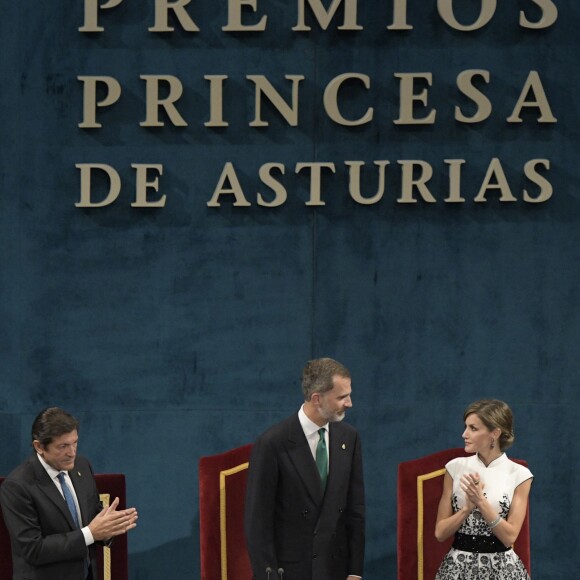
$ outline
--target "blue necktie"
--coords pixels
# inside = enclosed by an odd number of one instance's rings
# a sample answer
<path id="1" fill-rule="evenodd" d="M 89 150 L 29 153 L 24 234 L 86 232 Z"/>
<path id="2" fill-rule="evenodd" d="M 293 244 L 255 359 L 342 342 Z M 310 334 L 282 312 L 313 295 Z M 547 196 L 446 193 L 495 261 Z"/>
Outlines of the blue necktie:
<path id="1" fill-rule="evenodd" d="M 63 493 L 65 499 L 72 516 L 75 523 L 76 527 L 80 527 L 79 524 L 78 514 L 72 493 L 66 481 L 64 472 L 60 472 L 57 477 L 58 477 Z"/>
<path id="2" fill-rule="evenodd" d="M 318 432 L 320 437 L 317 445 L 316 452 L 316 462 L 320 476 L 323 489 L 325 488 L 328 474 L 328 455 L 325 436 L 326 428 L 321 428 Z"/>
<path id="3" fill-rule="evenodd" d="M 72 493 L 66 481 L 64 472 L 60 472 L 57 476 L 61 485 L 64 497 L 75 524 L 77 528 L 80 528 L 78 514 Z M 83 563 L 84 577 L 87 578 L 90 564 L 89 560 L 85 558 Z"/>

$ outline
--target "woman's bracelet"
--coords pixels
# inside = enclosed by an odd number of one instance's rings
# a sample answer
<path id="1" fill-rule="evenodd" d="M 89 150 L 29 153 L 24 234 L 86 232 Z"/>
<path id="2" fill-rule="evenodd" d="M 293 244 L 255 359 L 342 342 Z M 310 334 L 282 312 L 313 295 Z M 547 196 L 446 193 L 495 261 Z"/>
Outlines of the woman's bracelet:
<path id="1" fill-rule="evenodd" d="M 498 516 L 495 520 L 488 524 L 489 528 L 492 529 L 496 527 L 502 520 L 502 516 Z"/>

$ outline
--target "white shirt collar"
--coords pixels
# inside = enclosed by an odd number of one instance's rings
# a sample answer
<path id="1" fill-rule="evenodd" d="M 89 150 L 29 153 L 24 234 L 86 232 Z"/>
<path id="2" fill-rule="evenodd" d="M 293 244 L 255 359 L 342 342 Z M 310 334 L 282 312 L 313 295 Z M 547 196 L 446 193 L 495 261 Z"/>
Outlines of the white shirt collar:
<path id="1" fill-rule="evenodd" d="M 304 411 L 304 405 L 302 405 L 298 413 L 299 420 L 306 436 L 308 437 L 318 432 L 320 428 L 325 428 L 328 432 L 328 423 L 327 423 L 321 427 L 309 419 Z"/>
<path id="2" fill-rule="evenodd" d="M 479 456 L 479 454 L 476 454 L 477 458 L 477 460 L 483 467 L 488 469 L 496 466 L 501 464 L 502 463 L 506 460 L 507 460 L 507 456 L 504 451 L 503 453 L 489 464 L 490 465 L 485 466 L 484 462 L 482 460 Z"/>
<path id="3" fill-rule="evenodd" d="M 44 468 L 51 479 L 55 480 L 60 472 L 60 471 L 56 470 L 45 461 L 42 456 L 37 453 L 37 456 L 41 464 Z"/>

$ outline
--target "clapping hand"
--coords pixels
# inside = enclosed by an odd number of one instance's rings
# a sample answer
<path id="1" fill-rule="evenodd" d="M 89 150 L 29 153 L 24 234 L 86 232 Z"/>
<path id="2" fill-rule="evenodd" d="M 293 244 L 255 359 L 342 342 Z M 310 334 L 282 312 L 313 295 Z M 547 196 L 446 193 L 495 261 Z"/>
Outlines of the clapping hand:
<path id="1" fill-rule="evenodd" d="M 469 474 L 466 474 L 461 477 L 460 485 L 465 495 L 466 502 L 470 510 L 470 511 L 476 507 L 483 498 L 483 491 L 485 484 L 481 482 L 479 473 L 473 473 Z"/>
<path id="2" fill-rule="evenodd" d="M 121 535 L 136 527 L 136 522 L 138 518 L 137 510 L 134 508 L 129 508 L 122 510 L 117 510 L 119 499 L 117 496 L 110 506 L 104 507 L 98 515 L 90 522 L 89 527 L 95 541 L 107 540 L 115 536 Z"/>

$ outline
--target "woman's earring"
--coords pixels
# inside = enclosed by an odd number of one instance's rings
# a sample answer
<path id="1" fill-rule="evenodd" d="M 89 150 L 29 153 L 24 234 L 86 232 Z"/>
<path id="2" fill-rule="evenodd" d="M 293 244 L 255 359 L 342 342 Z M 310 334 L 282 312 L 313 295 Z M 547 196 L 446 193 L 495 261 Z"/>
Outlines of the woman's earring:
<path id="1" fill-rule="evenodd" d="M 491 449 L 494 449 L 495 447 L 495 441 L 493 438 L 490 446 Z"/>

